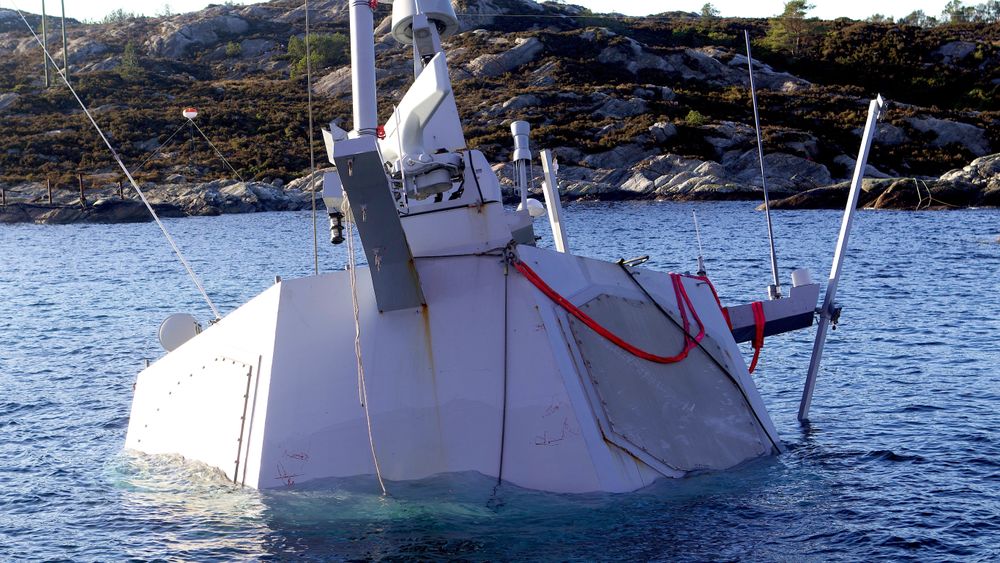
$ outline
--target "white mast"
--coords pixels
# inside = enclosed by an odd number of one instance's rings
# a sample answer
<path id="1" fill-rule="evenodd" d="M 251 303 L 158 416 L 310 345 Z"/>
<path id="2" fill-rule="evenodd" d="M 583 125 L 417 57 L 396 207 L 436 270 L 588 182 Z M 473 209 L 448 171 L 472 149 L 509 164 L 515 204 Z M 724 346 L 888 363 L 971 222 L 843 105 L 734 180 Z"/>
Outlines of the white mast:
<path id="1" fill-rule="evenodd" d="M 824 299 L 820 312 L 820 318 L 797 420 L 801 422 L 807 421 L 820 364 L 829 327 L 836 313 L 835 299 L 844 260 L 861 190 L 869 153 L 876 134 L 877 125 L 886 104 L 880 94 L 876 99 L 871 101 L 868 116 L 847 202 Z"/>
<path id="2" fill-rule="evenodd" d="M 374 29 L 374 11 L 368 0 L 351 0 L 350 9 L 352 78 L 354 129 L 354 136 L 363 135 L 376 135 L 378 121 L 375 69 Z"/>

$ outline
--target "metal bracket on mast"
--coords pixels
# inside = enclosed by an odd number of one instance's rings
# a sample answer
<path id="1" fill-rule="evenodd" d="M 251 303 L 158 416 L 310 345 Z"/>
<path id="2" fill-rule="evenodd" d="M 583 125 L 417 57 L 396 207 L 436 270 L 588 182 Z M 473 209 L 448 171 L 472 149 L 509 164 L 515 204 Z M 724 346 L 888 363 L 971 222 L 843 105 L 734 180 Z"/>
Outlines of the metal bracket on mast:
<path id="1" fill-rule="evenodd" d="M 807 421 L 826 338 L 834 316 L 839 316 L 839 309 L 835 304 L 835 298 L 851 231 L 871 146 L 875 136 L 878 121 L 887 104 L 880 95 L 871 101 L 868 116 L 845 210 L 825 296 L 819 312 L 820 316 L 817 332 L 797 419 L 801 422 Z"/>

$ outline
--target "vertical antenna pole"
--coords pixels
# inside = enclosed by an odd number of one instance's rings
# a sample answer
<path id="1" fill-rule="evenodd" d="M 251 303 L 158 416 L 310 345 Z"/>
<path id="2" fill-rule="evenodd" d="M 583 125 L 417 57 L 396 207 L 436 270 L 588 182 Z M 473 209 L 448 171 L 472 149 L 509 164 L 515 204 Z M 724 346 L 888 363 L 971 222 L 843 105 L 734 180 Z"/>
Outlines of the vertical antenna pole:
<path id="1" fill-rule="evenodd" d="M 308 133 L 310 164 L 310 173 L 309 177 L 313 239 L 314 271 L 315 275 L 319 275 L 317 209 L 315 184 L 316 180 L 315 176 L 314 131 L 312 97 L 312 91 L 310 34 L 309 1 L 305 0 L 304 4 L 305 10 L 305 30 L 307 82 L 308 124 Z"/>
<path id="2" fill-rule="evenodd" d="M 62 37 L 64 61 L 63 73 L 67 81 L 69 80 L 68 61 L 68 54 L 66 29 L 65 14 L 65 0 L 61 0 L 62 20 Z"/>
<path id="3" fill-rule="evenodd" d="M 762 143 L 762 134 L 760 124 L 758 105 L 753 75 L 753 63 L 749 32 L 745 30 L 745 34 L 751 91 L 754 113 L 755 125 L 764 199 L 765 214 L 767 223 L 773 284 L 768 287 L 768 297 L 773 300 L 781 298 L 781 289 L 778 271 L 772 224 L 770 213 L 769 195 L 767 186 Z"/>
<path id="4" fill-rule="evenodd" d="M 351 53 L 354 130 L 357 135 L 376 135 L 378 124 L 375 69 L 374 28 L 374 15 L 372 7 L 368 0 L 350 0 Z"/>
<path id="5" fill-rule="evenodd" d="M 834 303 L 855 213 L 870 150 L 875 134 L 877 125 L 885 103 L 880 95 L 870 103 L 869 112 L 847 202 L 824 300 L 821 308 L 817 332 L 798 415 L 798 419 L 801 423 L 807 420 L 828 330 L 835 311 Z"/>
<path id="6" fill-rule="evenodd" d="M 49 64 L 46 53 L 47 51 L 47 35 L 45 2 L 42 0 L 42 31 L 43 53 L 43 61 L 45 85 L 46 88 L 50 87 Z"/>
<path id="7" fill-rule="evenodd" d="M 704 276 L 707 274 L 703 257 L 703 252 L 702 241 L 700 233 L 700 229 L 697 217 L 696 212 L 692 211 L 693 220 L 696 233 L 696 237 L 699 251 L 698 260 L 698 268 L 697 275 Z"/>

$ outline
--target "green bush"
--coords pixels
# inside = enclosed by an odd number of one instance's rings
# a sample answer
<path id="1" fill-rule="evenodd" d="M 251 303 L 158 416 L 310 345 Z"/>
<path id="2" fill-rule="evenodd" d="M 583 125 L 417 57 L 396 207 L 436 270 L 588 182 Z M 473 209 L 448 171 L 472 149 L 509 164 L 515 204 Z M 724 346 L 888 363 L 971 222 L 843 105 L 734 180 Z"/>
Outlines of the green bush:
<path id="1" fill-rule="evenodd" d="M 239 57 L 242 51 L 241 44 L 234 41 L 230 41 L 226 46 L 225 53 L 227 57 L 234 58 Z"/>
<path id="2" fill-rule="evenodd" d="M 688 125 L 695 126 L 695 127 L 705 125 L 707 122 L 707 118 L 702 114 L 696 110 L 690 110 L 685 119 L 685 121 Z"/>
<path id="3" fill-rule="evenodd" d="M 349 40 L 347 36 L 341 33 L 332 34 L 314 34 L 309 36 L 309 46 L 312 70 L 317 70 L 332 66 L 344 64 L 349 60 Z M 305 42 L 301 37 L 291 36 L 288 43 L 288 54 L 291 61 L 290 75 L 291 79 L 306 73 L 307 67 Z"/>

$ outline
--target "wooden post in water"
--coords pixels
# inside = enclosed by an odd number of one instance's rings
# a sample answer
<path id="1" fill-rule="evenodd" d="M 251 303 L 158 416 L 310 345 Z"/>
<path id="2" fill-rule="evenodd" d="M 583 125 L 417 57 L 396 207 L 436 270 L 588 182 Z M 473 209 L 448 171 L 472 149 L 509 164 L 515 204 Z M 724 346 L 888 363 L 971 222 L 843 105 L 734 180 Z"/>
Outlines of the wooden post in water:
<path id="1" fill-rule="evenodd" d="M 80 203 L 81 207 L 86 208 L 87 202 L 85 196 L 85 191 L 82 173 L 78 174 L 79 188 L 79 193 Z"/>
<path id="2" fill-rule="evenodd" d="M 125 199 L 124 194 L 123 183 L 120 179 L 118 183 L 118 188 L 119 198 L 123 200 Z"/>
<path id="3" fill-rule="evenodd" d="M 51 179 L 47 177 L 46 179 L 47 189 L 47 200 L 49 205 L 52 205 L 53 201 L 52 194 L 52 190 Z"/>
<path id="4" fill-rule="evenodd" d="M 4 207 L 5 209 L 6 205 L 6 189 L 1 187 L 0 188 L 0 206 Z"/>

